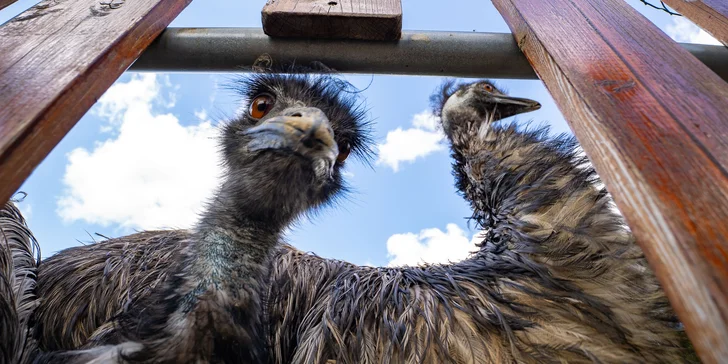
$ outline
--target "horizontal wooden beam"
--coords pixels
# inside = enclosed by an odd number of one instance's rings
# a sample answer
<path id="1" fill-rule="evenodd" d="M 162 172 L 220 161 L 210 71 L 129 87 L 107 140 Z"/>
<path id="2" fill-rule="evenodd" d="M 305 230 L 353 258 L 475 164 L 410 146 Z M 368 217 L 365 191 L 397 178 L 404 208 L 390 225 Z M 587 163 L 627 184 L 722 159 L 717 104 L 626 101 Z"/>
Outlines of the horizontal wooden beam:
<path id="1" fill-rule="evenodd" d="M 6 202 L 37 166 L 96 101 L 142 52 L 192 0 L 136 0 L 132 1 L 112 0 L 105 2 L 94 0 L 57 1 L 49 0 L 38 4 L 0 27 L 0 129 L 0 203 Z"/>
<path id="2" fill-rule="evenodd" d="M 0 10 L 1 10 L 6 7 L 16 2 L 18 0 L 0 0 Z"/>
<path id="3" fill-rule="evenodd" d="M 728 357 L 728 206 L 728 84 L 669 38 L 661 31 L 622 0 L 492 0 L 513 32 L 519 46 L 547 87 L 626 218 L 704 363 L 721 363 Z"/>
<path id="4" fill-rule="evenodd" d="M 401 0 L 269 0 L 262 10 L 262 20 L 263 28 L 266 34 L 273 37 L 292 37 L 379 40 L 396 40 L 400 38 L 402 27 L 402 19 Z"/>
<path id="5" fill-rule="evenodd" d="M 665 3 L 689 19 L 721 42 L 728 47 L 728 1 L 724 0 L 702 0 L 698 1 L 692 0 L 664 0 Z"/>

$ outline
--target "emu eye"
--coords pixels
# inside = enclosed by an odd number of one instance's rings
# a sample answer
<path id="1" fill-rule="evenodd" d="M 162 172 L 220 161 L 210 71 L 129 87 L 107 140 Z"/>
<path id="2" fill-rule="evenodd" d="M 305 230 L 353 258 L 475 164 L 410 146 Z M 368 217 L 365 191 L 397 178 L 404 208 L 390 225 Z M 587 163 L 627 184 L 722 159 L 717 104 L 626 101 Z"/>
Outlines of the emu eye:
<path id="1" fill-rule="evenodd" d="M 348 157 L 351 150 L 351 145 L 347 142 L 342 142 L 338 144 L 339 153 L 337 157 L 337 162 L 340 163 L 344 162 L 347 158 Z"/>
<path id="2" fill-rule="evenodd" d="M 488 92 L 492 92 L 494 91 L 494 87 L 491 85 L 486 83 L 486 84 L 483 85 L 483 88 Z"/>
<path id="3" fill-rule="evenodd" d="M 261 94 L 253 99 L 250 105 L 249 109 L 249 113 L 251 117 L 255 119 L 259 119 L 263 117 L 268 114 L 273 107 L 275 102 L 274 98 L 268 94 Z"/>

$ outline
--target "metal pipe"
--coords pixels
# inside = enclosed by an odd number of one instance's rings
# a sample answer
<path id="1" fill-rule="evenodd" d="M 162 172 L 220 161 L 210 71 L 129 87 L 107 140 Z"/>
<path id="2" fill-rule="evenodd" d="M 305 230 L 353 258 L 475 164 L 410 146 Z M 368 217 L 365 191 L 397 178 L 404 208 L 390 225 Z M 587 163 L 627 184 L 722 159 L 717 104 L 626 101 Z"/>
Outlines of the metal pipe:
<path id="1" fill-rule="evenodd" d="M 131 67 L 131 71 L 226 72 L 248 72 L 259 57 L 267 53 L 276 64 L 309 64 L 316 61 L 343 73 L 422 75 L 524 79 L 537 79 L 535 73 L 509 33 L 431 32 L 405 31 L 399 41 L 391 42 L 313 39 L 292 39 L 270 38 L 259 28 L 167 28 Z M 680 44 L 723 78 L 728 80 L 728 47 L 691 44 Z"/>

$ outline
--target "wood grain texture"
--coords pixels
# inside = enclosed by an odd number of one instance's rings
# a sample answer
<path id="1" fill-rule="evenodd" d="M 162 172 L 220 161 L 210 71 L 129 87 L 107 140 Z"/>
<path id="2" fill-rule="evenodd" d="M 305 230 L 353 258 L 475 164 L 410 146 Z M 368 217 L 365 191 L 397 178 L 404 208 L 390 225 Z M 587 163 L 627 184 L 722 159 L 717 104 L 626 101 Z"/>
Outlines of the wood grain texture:
<path id="1" fill-rule="evenodd" d="M 689 19 L 728 47 L 728 0 L 662 0 L 668 5 Z"/>
<path id="2" fill-rule="evenodd" d="M 0 0 L 0 10 L 1 10 L 9 5 L 14 3 L 18 0 Z"/>
<path id="3" fill-rule="evenodd" d="M 401 0 L 268 0 L 262 11 L 262 20 L 264 32 L 268 35 L 274 37 L 299 37 L 349 39 L 374 40 L 386 41 L 399 39 L 401 35 L 402 19 Z"/>
<path id="4" fill-rule="evenodd" d="M 0 129 L 0 200 L 5 202 L 55 146 L 106 90 L 129 66 L 151 42 L 192 0 L 137 0 L 131 1 L 115 0 L 111 3 L 94 0 L 48 0 L 40 3 L 0 27 Z"/>
<path id="5" fill-rule="evenodd" d="M 622 0 L 492 0 L 508 23 L 520 47 L 551 93 L 623 213 L 667 293 L 704 363 L 718 363 L 728 357 L 728 263 L 728 113 L 728 85 Z"/>

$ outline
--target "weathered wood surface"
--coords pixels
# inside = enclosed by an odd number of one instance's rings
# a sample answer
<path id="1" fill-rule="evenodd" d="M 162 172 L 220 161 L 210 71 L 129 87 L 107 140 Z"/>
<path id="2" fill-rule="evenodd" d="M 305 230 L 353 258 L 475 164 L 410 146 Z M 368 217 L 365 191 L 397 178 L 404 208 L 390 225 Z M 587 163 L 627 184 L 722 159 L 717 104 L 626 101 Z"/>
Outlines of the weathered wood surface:
<path id="1" fill-rule="evenodd" d="M 0 10 L 1 10 L 9 5 L 14 3 L 18 0 L 0 0 Z"/>
<path id="2" fill-rule="evenodd" d="M 265 33 L 270 36 L 277 37 L 301 37 L 347 39 L 378 40 L 396 40 L 400 38 L 402 25 L 402 19 L 401 0 L 268 0 L 262 11 L 262 22 Z"/>
<path id="3" fill-rule="evenodd" d="M 510 26 L 520 47 L 549 90 L 622 211 L 660 280 L 704 363 L 719 363 L 728 358 L 728 198 L 728 85 L 622 0 L 492 0 Z"/>
<path id="4" fill-rule="evenodd" d="M 95 0 L 49 0 L 40 3 L 0 27 L 0 200 L 4 203 L 20 186 L 36 167 L 104 92 L 129 66 L 162 30 L 182 11 L 191 0 L 145 0 L 102 2 Z"/>
<path id="5" fill-rule="evenodd" d="M 689 19 L 721 42 L 728 47 L 728 0 L 702 0 L 698 1 L 692 0 L 662 0 L 668 5 Z"/>

